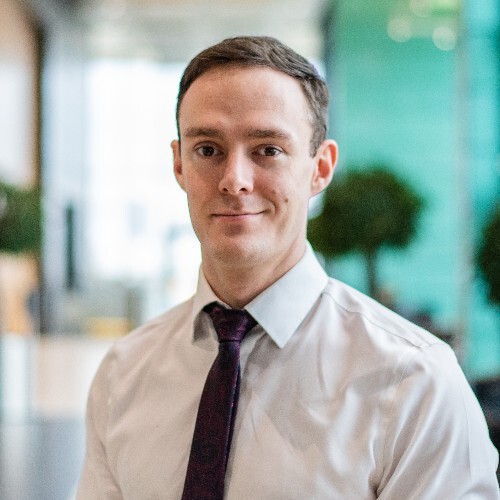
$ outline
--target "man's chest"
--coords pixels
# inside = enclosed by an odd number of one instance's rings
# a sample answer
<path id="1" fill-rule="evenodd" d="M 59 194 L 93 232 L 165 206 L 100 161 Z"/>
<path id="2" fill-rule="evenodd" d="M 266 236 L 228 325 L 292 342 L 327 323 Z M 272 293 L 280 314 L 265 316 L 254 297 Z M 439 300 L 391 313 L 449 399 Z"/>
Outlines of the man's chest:
<path id="1" fill-rule="evenodd" d="M 251 362 L 246 365 L 242 380 L 240 399 L 226 478 L 226 496 L 230 499 L 256 498 L 261 499 L 313 498 L 370 499 L 374 497 L 379 416 L 368 396 L 359 392 L 355 383 L 343 388 L 331 386 L 326 390 L 315 385 L 307 368 L 293 375 L 284 365 L 277 371 L 253 366 Z M 126 499 L 178 499 L 181 495 L 198 405 L 197 391 L 183 392 L 181 380 L 149 380 L 148 387 L 136 387 L 136 394 L 116 401 L 112 409 L 113 428 L 108 437 L 107 448 L 111 467 Z"/>

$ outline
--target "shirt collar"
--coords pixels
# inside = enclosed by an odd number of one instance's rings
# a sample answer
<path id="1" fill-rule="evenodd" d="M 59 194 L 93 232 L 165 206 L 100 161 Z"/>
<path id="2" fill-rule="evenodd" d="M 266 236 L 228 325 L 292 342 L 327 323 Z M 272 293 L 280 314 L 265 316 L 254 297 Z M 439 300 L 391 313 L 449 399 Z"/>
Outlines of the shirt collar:
<path id="1" fill-rule="evenodd" d="M 201 314 L 202 310 L 206 305 L 216 301 L 227 307 L 230 307 L 221 301 L 215 294 L 206 279 L 201 266 L 200 266 L 197 289 L 196 293 L 193 298 L 192 321 L 193 340 L 194 340 L 203 334 L 203 328 L 200 328 L 201 322 Z"/>
<path id="2" fill-rule="evenodd" d="M 253 316 L 280 348 L 285 345 L 302 322 L 309 312 L 328 283 L 328 277 L 317 260 L 309 244 L 307 244 L 305 254 L 294 267 L 272 285 L 260 294 L 246 306 L 246 310 Z"/>
<path id="3" fill-rule="evenodd" d="M 311 309 L 321 294 L 328 282 L 328 277 L 317 260 L 311 247 L 307 242 L 305 254 L 293 268 L 249 303 L 245 308 L 257 321 L 267 333 L 280 348 L 284 347 Z M 200 268 L 198 287 L 193 302 L 193 324 L 195 332 L 200 313 L 204 306 L 212 302 L 217 301 L 227 307 L 214 293 Z"/>

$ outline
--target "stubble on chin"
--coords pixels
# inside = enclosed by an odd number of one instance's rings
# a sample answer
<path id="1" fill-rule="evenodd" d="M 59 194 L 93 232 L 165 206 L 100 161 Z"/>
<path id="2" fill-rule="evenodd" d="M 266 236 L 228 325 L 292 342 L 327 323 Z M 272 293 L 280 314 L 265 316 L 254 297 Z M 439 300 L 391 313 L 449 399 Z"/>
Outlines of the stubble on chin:
<path id="1" fill-rule="evenodd" d="M 253 241 L 254 238 L 260 239 L 254 236 L 253 238 L 235 238 L 231 241 L 216 241 L 204 247 L 202 244 L 202 254 L 203 260 L 212 263 L 210 264 L 221 268 L 233 268 L 235 271 L 257 265 L 262 251 L 261 246 L 262 240 L 258 241 Z"/>

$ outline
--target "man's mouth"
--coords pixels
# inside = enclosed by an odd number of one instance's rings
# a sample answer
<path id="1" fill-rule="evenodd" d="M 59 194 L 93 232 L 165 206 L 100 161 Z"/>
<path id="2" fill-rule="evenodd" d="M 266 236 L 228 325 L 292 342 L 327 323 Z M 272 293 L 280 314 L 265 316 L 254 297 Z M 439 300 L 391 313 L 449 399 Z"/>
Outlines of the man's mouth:
<path id="1" fill-rule="evenodd" d="M 249 219 L 259 215 L 263 212 L 258 212 L 236 211 L 229 211 L 227 212 L 214 213 L 212 216 L 216 218 L 231 220 L 242 220 Z"/>

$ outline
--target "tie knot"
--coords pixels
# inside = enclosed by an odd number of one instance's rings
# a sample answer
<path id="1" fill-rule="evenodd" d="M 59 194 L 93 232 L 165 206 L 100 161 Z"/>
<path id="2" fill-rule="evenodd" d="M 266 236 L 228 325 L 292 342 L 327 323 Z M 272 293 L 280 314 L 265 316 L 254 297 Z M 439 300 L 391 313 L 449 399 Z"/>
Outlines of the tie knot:
<path id="1" fill-rule="evenodd" d="M 246 310 L 232 309 L 228 309 L 215 302 L 206 306 L 203 310 L 209 314 L 212 320 L 220 342 L 231 341 L 236 341 L 240 342 L 243 338 L 257 323 L 253 317 Z"/>

